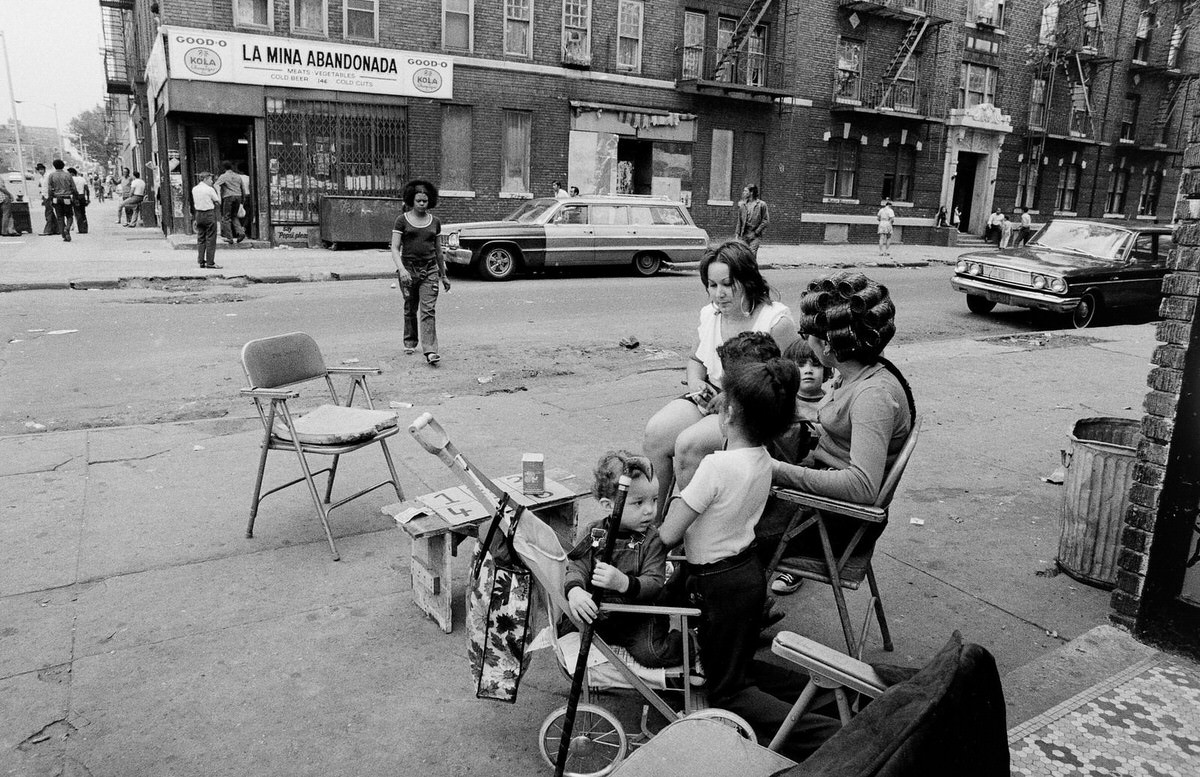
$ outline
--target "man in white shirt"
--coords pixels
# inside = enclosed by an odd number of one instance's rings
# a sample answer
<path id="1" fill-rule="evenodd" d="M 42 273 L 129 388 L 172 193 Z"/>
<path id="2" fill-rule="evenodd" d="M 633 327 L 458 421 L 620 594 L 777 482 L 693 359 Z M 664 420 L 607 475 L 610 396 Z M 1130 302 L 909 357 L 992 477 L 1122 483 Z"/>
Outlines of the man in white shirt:
<path id="1" fill-rule="evenodd" d="M 38 187 L 39 197 L 44 209 L 45 226 L 41 235 L 46 236 L 59 234 L 57 222 L 53 206 L 47 191 L 46 184 L 47 173 L 45 165 L 39 162 L 35 167 L 38 178 Z"/>
<path id="2" fill-rule="evenodd" d="M 1033 233 L 1032 220 L 1029 207 L 1022 208 L 1022 213 L 1020 219 L 1020 227 L 1017 240 L 1017 245 L 1023 245 L 1027 244 Z"/>
<path id="3" fill-rule="evenodd" d="M 90 204 L 91 188 L 86 178 L 80 174 L 76 168 L 72 167 L 66 171 L 73 177 L 76 188 L 76 193 L 73 204 L 74 221 L 77 227 L 78 235 L 87 234 L 89 230 L 86 212 L 86 206 Z"/>
<path id="4" fill-rule="evenodd" d="M 140 226 L 142 222 L 141 211 L 141 204 L 145 197 L 146 183 L 141 177 L 139 172 L 134 171 L 130 187 L 130 194 L 122 203 L 126 218 L 125 227 L 131 227 Z"/>
<path id="5" fill-rule="evenodd" d="M 191 189 L 193 207 L 195 214 L 195 221 L 199 266 L 204 269 L 222 269 L 214 263 L 221 206 L 221 198 L 214 184 L 212 172 L 205 171 L 198 174 L 198 184 Z"/>

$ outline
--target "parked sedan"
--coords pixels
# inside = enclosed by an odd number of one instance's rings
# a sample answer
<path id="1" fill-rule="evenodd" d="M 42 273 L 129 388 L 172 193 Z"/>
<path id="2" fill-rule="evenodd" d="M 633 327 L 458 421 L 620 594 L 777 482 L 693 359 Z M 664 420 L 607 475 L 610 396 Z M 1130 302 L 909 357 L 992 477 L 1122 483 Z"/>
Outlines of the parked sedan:
<path id="1" fill-rule="evenodd" d="M 643 196 L 586 196 L 563 199 L 544 198 L 527 201 L 501 221 L 443 225 L 451 263 L 470 266 L 485 280 L 507 280 L 518 272 L 542 268 L 588 265 L 629 265 L 640 275 L 651 276 L 658 272 L 663 262 L 698 262 L 709 240 L 706 232 L 695 225 L 682 202 Z"/>
<path id="2" fill-rule="evenodd" d="M 1082 328 L 1093 325 L 1108 311 L 1125 308 L 1157 310 L 1172 242 L 1172 227 L 1164 224 L 1060 220 L 1047 222 L 1025 246 L 966 254 L 958 259 L 951 287 L 966 294 L 969 311 L 980 314 L 989 313 L 997 303 L 1069 314 L 1075 327 Z"/>

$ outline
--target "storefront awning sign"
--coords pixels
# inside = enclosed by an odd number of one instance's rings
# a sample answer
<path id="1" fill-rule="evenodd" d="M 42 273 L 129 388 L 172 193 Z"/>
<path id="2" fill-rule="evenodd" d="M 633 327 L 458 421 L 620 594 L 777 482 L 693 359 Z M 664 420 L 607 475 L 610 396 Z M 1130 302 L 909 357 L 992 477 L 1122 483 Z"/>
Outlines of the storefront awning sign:
<path id="1" fill-rule="evenodd" d="M 167 45 L 169 78 L 202 81 L 447 99 L 453 96 L 453 62 L 433 54 L 287 38 L 175 27 L 163 27 Z"/>

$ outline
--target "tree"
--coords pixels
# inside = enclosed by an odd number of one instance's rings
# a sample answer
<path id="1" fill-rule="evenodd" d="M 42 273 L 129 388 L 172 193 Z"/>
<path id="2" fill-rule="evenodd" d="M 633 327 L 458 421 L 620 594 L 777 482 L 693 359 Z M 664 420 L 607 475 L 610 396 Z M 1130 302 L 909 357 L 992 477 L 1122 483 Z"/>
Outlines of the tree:
<path id="1" fill-rule="evenodd" d="M 101 104 L 97 107 L 83 112 L 71 120 L 68 126 L 69 132 L 79 138 L 81 145 L 81 151 L 86 148 L 88 156 L 92 159 L 104 163 L 116 157 L 122 145 L 109 124 L 107 112 Z"/>

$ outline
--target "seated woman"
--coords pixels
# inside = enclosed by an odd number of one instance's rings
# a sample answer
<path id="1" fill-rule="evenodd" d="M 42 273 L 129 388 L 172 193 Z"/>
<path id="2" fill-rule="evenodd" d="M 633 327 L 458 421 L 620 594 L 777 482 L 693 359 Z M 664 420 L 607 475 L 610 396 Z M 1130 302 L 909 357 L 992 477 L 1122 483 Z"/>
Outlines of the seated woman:
<path id="1" fill-rule="evenodd" d="M 721 389 L 722 367 L 717 352 L 718 346 L 743 331 L 769 332 L 782 350 L 797 338 L 795 324 L 788 307 L 772 300 L 772 290 L 762 275 L 751 249 L 741 240 L 730 240 L 711 247 L 701 259 L 700 276 L 711 302 L 700 311 L 697 346 L 687 365 L 688 394 L 669 403 L 651 418 L 646 427 L 644 449 L 659 476 L 659 506 L 665 508 L 671 485 L 672 468 L 682 488 L 690 479 L 703 456 L 721 446 L 723 436 L 719 428 L 714 399 Z M 699 453 L 676 463 L 677 444 Z"/>
<path id="2" fill-rule="evenodd" d="M 773 484 L 852 502 L 870 504 L 876 499 L 887 471 L 899 453 L 912 428 L 915 410 L 911 389 L 896 367 L 881 354 L 895 333 L 895 307 L 886 287 L 858 272 L 842 271 L 811 282 L 800 303 L 799 327 L 817 357 L 827 369 L 836 369 L 839 376 L 817 415 L 822 433 L 814 451 L 798 465 L 773 460 Z M 805 532 L 789 546 L 789 553 L 820 552 L 816 532 Z M 842 552 L 853 534 L 854 527 L 833 525 L 829 529 L 835 554 Z M 870 529 L 858 546 L 867 550 L 883 529 L 882 525 Z"/>

